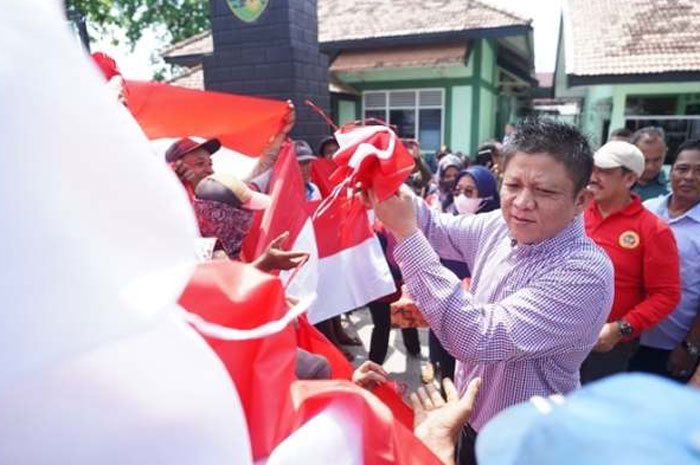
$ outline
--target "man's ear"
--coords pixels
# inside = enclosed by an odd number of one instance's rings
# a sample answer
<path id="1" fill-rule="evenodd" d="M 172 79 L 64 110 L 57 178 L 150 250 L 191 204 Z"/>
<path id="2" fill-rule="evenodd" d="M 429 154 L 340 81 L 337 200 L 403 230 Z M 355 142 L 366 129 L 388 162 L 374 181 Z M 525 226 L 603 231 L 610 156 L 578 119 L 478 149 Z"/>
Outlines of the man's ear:
<path id="1" fill-rule="evenodd" d="M 624 176 L 624 181 L 625 185 L 628 189 L 632 189 L 637 182 L 639 178 L 634 172 L 626 172 Z"/>
<path id="2" fill-rule="evenodd" d="M 593 193 L 588 187 L 584 187 L 576 196 L 574 200 L 575 207 L 577 214 L 582 212 L 586 209 L 588 205 L 593 199 Z"/>

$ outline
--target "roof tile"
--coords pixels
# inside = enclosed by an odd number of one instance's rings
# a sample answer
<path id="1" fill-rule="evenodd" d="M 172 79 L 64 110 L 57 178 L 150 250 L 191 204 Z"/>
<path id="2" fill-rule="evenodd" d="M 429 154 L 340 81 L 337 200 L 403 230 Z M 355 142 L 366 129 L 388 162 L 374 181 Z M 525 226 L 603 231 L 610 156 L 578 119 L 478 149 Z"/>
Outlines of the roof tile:
<path id="1" fill-rule="evenodd" d="M 567 0 L 565 11 L 565 38 L 567 42 L 567 57 L 566 68 L 567 74 L 583 76 L 657 73 L 683 71 L 700 71 L 700 0 Z"/>

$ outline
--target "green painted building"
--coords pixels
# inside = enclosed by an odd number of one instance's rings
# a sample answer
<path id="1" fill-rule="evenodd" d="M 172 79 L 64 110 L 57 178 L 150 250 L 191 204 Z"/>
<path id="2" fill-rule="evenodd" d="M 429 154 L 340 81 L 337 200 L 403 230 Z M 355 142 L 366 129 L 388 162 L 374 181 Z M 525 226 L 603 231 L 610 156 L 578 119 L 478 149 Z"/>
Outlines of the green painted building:
<path id="1" fill-rule="evenodd" d="M 440 2 L 377 0 L 318 0 L 318 35 L 321 52 L 328 57 L 332 116 L 339 123 L 371 117 L 380 119 L 396 126 L 401 137 L 419 139 L 424 152 L 434 152 L 443 145 L 466 154 L 474 154 L 479 143 L 502 135 L 504 126 L 516 120 L 529 110 L 531 89 L 535 83 L 531 21 L 483 2 L 472 0 L 453 0 Z M 202 87 L 207 80 L 197 74 L 202 72 L 198 58 L 212 51 L 211 35 L 202 35 L 175 45 L 164 53 L 165 60 L 190 68 L 174 84 Z"/>
<path id="2" fill-rule="evenodd" d="M 671 155 L 682 141 L 692 137 L 700 137 L 700 3 L 696 0 L 618 0 L 614 2 L 603 0 L 565 0 L 559 38 L 556 67 L 552 91 L 558 104 L 574 106 L 575 110 L 559 116 L 577 124 L 588 134 L 595 145 L 603 144 L 614 129 L 625 127 L 634 130 L 647 126 L 659 126 L 665 129 Z"/>

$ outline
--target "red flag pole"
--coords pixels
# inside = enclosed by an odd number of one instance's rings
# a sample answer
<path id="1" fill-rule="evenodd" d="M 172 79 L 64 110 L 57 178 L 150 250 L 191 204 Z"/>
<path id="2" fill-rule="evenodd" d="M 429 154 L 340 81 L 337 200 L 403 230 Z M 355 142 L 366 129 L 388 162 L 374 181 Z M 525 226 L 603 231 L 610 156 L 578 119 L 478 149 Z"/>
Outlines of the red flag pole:
<path id="1" fill-rule="evenodd" d="M 308 99 L 306 99 L 305 104 L 312 108 L 332 129 L 334 132 L 338 130 L 338 127 L 328 115 L 324 111 L 324 110 Z"/>

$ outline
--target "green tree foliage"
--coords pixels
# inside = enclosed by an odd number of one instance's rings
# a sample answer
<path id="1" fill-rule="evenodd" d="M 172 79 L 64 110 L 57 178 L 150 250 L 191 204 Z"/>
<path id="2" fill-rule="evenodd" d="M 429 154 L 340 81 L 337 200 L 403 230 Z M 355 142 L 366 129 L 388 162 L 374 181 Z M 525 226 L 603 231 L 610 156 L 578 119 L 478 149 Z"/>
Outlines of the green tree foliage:
<path id="1" fill-rule="evenodd" d="M 66 0 L 66 9 L 82 13 L 90 27 L 103 34 L 108 35 L 107 29 L 113 26 L 123 30 L 129 42 L 132 46 L 139 40 L 145 30 L 162 26 L 168 31 L 162 39 L 164 43 L 173 43 L 182 40 L 202 31 L 209 29 L 209 0 Z"/>

